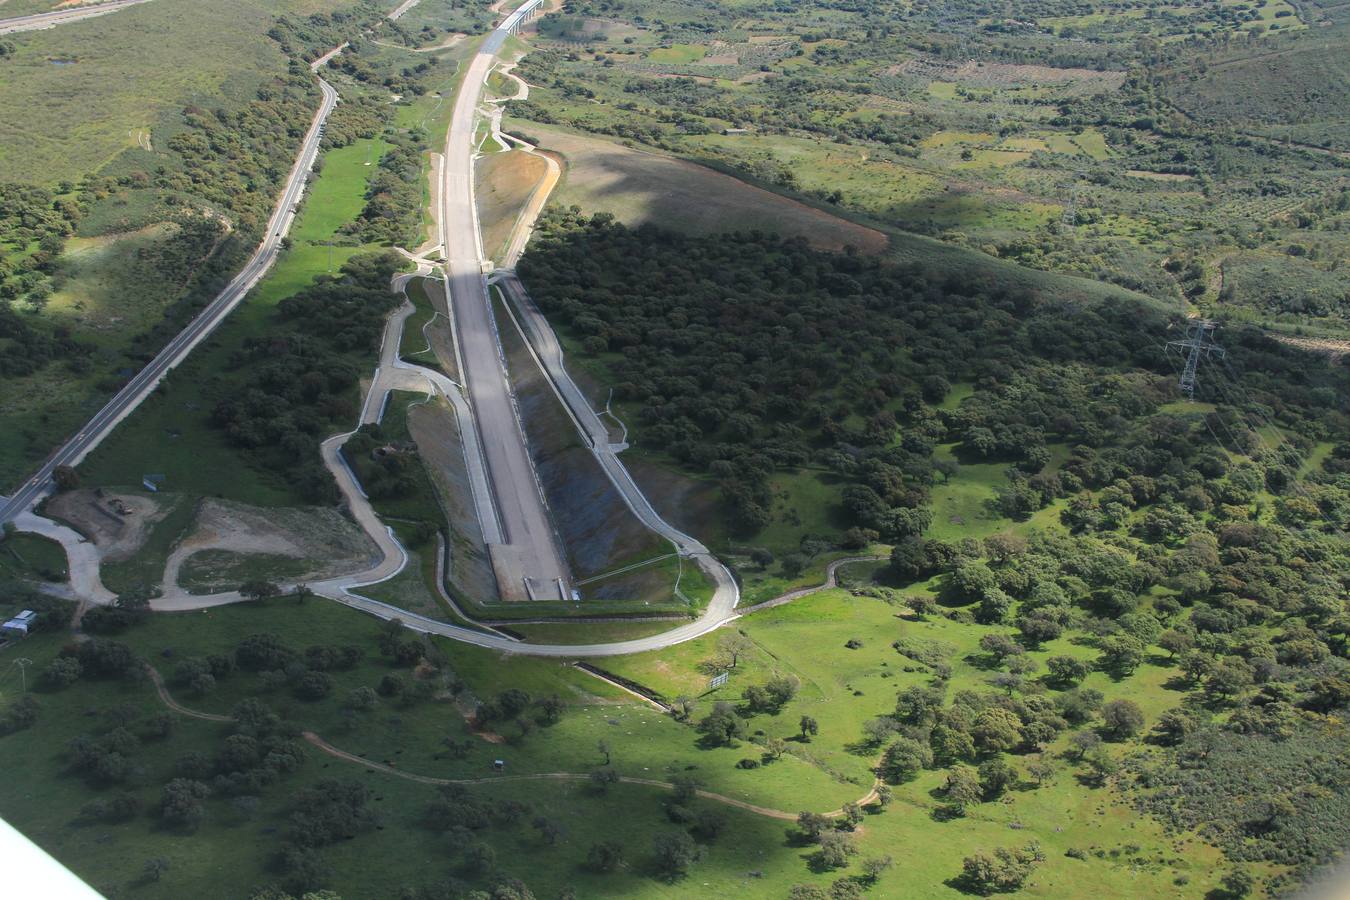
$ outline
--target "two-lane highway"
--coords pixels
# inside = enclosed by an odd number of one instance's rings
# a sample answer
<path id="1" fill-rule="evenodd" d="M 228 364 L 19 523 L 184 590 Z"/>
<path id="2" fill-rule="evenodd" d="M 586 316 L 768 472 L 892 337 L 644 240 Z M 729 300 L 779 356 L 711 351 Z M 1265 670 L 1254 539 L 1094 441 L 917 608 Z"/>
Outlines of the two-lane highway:
<path id="1" fill-rule="evenodd" d="M 322 102 L 311 124 L 277 206 L 268 223 L 266 235 L 249 261 L 222 292 L 215 298 L 63 446 L 48 459 L 33 477 L 21 486 L 0 508 L 0 523 L 8 522 L 33 505 L 51 488 L 53 473 L 58 467 L 76 465 L 149 395 L 170 370 L 183 361 L 192 350 L 215 329 L 261 279 L 277 258 L 285 235 L 293 220 L 310 172 L 318 155 L 324 123 L 338 101 L 337 91 L 320 78 Z"/>
<path id="2" fill-rule="evenodd" d="M 61 25 L 118 11 L 127 7 L 144 3 L 150 0 L 110 0 L 110 2 L 77 6 L 70 6 L 48 12 L 0 20 L 0 35 L 28 31 L 49 29 Z"/>

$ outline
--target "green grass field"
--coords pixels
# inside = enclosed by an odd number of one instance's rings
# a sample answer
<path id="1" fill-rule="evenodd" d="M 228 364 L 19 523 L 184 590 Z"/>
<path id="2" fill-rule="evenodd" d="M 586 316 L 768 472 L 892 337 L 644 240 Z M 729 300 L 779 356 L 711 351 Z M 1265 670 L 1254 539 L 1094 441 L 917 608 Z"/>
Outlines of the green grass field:
<path id="1" fill-rule="evenodd" d="M 7 179 L 49 184 L 64 179 L 77 180 L 136 144 L 135 130 L 149 127 L 152 133 L 163 117 L 196 97 L 207 103 L 219 96 L 248 97 L 267 72 L 286 68 L 278 46 L 263 36 L 272 18 L 264 4 L 250 1 L 206 8 L 181 0 L 158 0 L 106 16 L 8 38 L 18 46 L 14 61 L 0 68 L 0 161 Z"/>
<path id="2" fill-rule="evenodd" d="M 0 578 L 28 581 L 63 581 L 67 578 L 68 567 L 64 550 L 58 543 L 38 535 L 26 533 L 13 533 L 0 536 Z"/>
<path id="3" fill-rule="evenodd" d="M 1005 629 L 958 624 L 939 618 L 921 622 L 899 616 L 900 608 L 830 590 L 736 622 L 754 646 L 740 661 L 726 686 L 707 694 L 719 633 L 657 653 L 595 661 L 601 667 L 671 696 L 700 696 L 699 710 L 706 711 L 714 700 L 736 700 L 747 685 L 762 683 L 772 674 L 790 674 L 801 680 L 799 694 L 776 716 L 752 718 L 750 728 L 788 740 L 789 753 L 841 778 L 869 780 L 872 750 L 858 748 L 865 720 L 892 711 L 896 690 L 928 681 L 912 662 L 891 648 L 894 640 L 931 642 L 947 646 L 953 670 L 950 691 L 986 689 L 989 675 L 978 642 L 983 635 Z M 934 771 L 896 789 L 897 806 L 867 820 L 863 852 L 893 852 L 914 896 L 960 896 L 943 883 L 959 872 L 961 857 L 977 850 L 1038 840 L 1048 856 L 1026 893 L 1030 896 L 1199 896 L 1214 882 L 1217 851 L 1190 837 L 1169 839 L 1155 823 L 1137 817 L 1119 794 L 1109 789 L 1088 790 L 1079 785 L 1069 766 L 1060 763 L 1054 781 L 1037 790 L 1028 779 L 1001 802 L 981 804 L 964 819 L 939 824 L 932 820 L 943 775 Z M 1118 682 L 1096 672 L 1083 685 L 1139 703 L 1150 720 L 1176 703 L 1181 695 L 1164 686 L 1174 672 L 1155 657 L 1132 677 Z M 1061 638 L 1030 654 L 1039 661 L 1057 654 L 1088 656 L 1092 651 Z M 818 720 L 820 731 L 808 744 L 797 741 L 799 718 L 805 714 Z M 1069 848 L 1105 850 L 1105 859 L 1073 860 L 1063 854 Z M 1044 756 L 1053 759 L 1067 744 L 1063 737 Z M 860 649 L 846 649 L 846 642 L 860 639 Z M 1189 883 L 1183 888 L 1173 880 L 1184 876 Z"/>
<path id="4" fill-rule="evenodd" d="M 390 144 L 377 138 L 357 140 L 347 146 L 330 150 L 323 155 L 322 178 L 316 181 L 306 197 L 304 215 L 296 224 L 289 236 L 294 243 L 314 243 L 330 240 L 341 226 L 356 218 L 365 204 L 364 188 Z"/>
<path id="5" fill-rule="evenodd" d="M 7 180 L 52 184 L 64 179 L 77 181 L 138 144 L 137 132 L 149 131 L 151 142 L 168 139 L 156 131 L 186 103 L 213 106 L 221 101 L 249 100 L 263 78 L 287 67 L 279 46 L 265 35 L 277 13 L 326 11 L 346 5 L 338 0 L 284 0 L 279 4 L 247 0 L 206 8 L 186 0 L 157 0 L 105 16 L 6 37 L 17 49 L 0 70 L 0 162 Z M 12 2 L 0 8 L 0 16 L 20 15 Z"/>
<path id="6" fill-rule="evenodd" d="M 392 885 L 434 880 L 455 869 L 454 853 L 442 836 L 420 826 L 421 808 L 436 795 L 434 789 L 307 751 L 305 768 L 263 794 L 257 812 L 245 817 L 224 798 L 210 800 L 202 828 L 190 836 L 163 827 L 147 812 L 122 825 L 91 824 L 80 819 L 79 810 L 89 800 L 112 791 L 94 789 L 64 772 L 64 762 L 51 750 L 99 724 L 81 714 L 91 703 L 102 709 L 126 706 L 133 715 L 151 715 L 162 709 L 150 685 L 91 682 L 61 693 L 41 693 L 42 717 L 31 729 L 0 739 L 0 757 L 23 786 L 0 799 L 0 812 L 106 895 L 128 892 L 151 898 L 248 896 L 252 889 L 275 878 L 270 862 L 285 827 L 293 794 L 327 776 L 359 780 L 373 788 L 382 828 L 320 854 L 332 880 L 349 896 L 384 896 Z M 501 873 L 524 878 L 538 890 L 552 893 L 567 883 L 586 893 L 673 891 L 644 876 L 651 836 L 671 828 L 660 811 L 660 792 L 653 788 L 617 786 L 601 797 L 581 782 L 512 782 L 475 789 L 497 802 L 519 799 L 559 822 L 564 832 L 555 845 L 545 845 L 529 826 L 529 817 L 513 828 L 493 832 Z M 240 618 L 211 614 L 195 616 L 194 640 L 182 641 L 183 624 L 169 620 L 164 632 L 153 627 L 127 636 L 138 648 L 156 655 L 171 647 L 180 655 L 227 648 L 239 637 L 226 629 L 278 627 L 292 641 L 367 641 L 371 620 L 336 607 L 248 611 Z M 777 875 L 776 883 L 791 875 L 792 858 L 761 860 L 761 848 L 773 845 L 782 823 L 731 811 L 738 839 L 721 842 L 696 870 L 699 879 L 726 890 L 736 889 L 751 867 Z M 191 749 L 214 753 L 227 731 L 221 724 L 177 717 L 172 737 L 142 745 L 137 761 L 147 780 L 129 789 L 153 807 L 177 756 Z M 462 734 L 451 718 L 415 737 L 397 725 L 378 724 L 372 734 L 361 721 L 355 731 L 325 735 L 340 747 L 415 768 L 401 753 L 404 745 L 422 740 L 435 747 L 443 730 Z M 578 865 L 590 843 L 612 835 L 607 823 L 622 815 L 631 865 L 613 876 L 591 874 Z M 64 639 L 55 635 L 28 640 L 24 648 L 39 668 L 52 658 Z M 504 751 L 475 738 L 483 749 L 461 768 L 475 777 L 491 773 L 490 758 Z M 143 862 L 152 857 L 166 857 L 170 870 L 154 884 L 140 879 Z M 183 698 L 187 704 L 227 709 L 231 697 L 247 695 L 226 680 L 213 703 Z M 411 711 L 393 707 L 364 717 L 377 723 L 409 721 Z M 353 675 L 352 684 L 376 680 L 386 664 L 372 660 Z M 607 712 L 633 722 L 644 714 L 622 705 Z M 425 774 L 450 775 L 443 764 L 417 760 Z M 14 678 L 0 683 L 6 704 L 18 695 Z M 568 710 L 567 718 L 593 717 L 583 706 Z M 599 762 L 592 743 L 586 768 Z M 514 764 L 520 754 L 512 747 L 505 753 Z M 445 703 L 436 705 L 443 715 L 455 716 Z"/>
<path id="7" fill-rule="evenodd" d="M 260 506 L 295 504 L 301 502 L 289 486 L 272 473 L 247 466 L 208 420 L 215 402 L 229 387 L 227 360 L 241 342 L 266 331 L 274 305 L 324 275 L 335 271 L 360 248 L 323 244 L 334 239 L 339 227 L 359 210 L 372 167 L 363 166 L 374 143 L 359 140 L 350 146 L 326 153 L 324 171 L 314 179 L 293 233 L 291 250 L 285 251 L 268 275 L 203 346 L 166 378 L 159 389 L 80 465 L 81 476 L 88 485 L 138 485 L 144 472 L 165 473 L 167 489 L 195 496 L 221 496 Z M 235 476 L 223 481 L 219 473 L 229 471 Z"/>
<path id="8" fill-rule="evenodd" d="M 652 49 L 647 56 L 653 62 L 682 64 L 695 62 L 703 58 L 707 53 L 707 48 L 697 44 L 678 44 L 668 47 Z"/>

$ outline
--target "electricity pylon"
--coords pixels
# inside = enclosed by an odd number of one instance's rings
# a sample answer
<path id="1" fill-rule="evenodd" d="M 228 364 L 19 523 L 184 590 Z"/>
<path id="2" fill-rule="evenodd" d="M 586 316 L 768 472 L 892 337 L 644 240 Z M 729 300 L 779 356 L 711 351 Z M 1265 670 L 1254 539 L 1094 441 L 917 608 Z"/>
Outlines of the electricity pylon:
<path id="1" fill-rule="evenodd" d="M 1179 382 L 1179 386 L 1189 400 L 1193 400 L 1196 386 L 1198 365 L 1202 357 L 1212 355 L 1221 358 L 1225 357 L 1225 350 L 1214 342 L 1213 333 L 1218 323 L 1207 319 L 1196 319 L 1188 326 L 1186 340 L 1169 341 L 1166 346 L 1168 350 L 1175 349 L 1186 354 L 1185 364 Z"/>

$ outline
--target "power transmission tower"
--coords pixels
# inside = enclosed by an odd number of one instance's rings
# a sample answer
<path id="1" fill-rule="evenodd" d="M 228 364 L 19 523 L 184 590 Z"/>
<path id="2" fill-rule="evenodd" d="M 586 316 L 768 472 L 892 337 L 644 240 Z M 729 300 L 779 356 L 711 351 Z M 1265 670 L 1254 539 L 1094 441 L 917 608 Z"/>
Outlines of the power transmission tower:
<path id="1" fill-rule="evenodd" d="M 1080 183 L 1076 181 L 1062 186 L 1061 190 L 1067 192 L 1068 198 L 1061 216 L 1061 224 L 1072 228 L 1078 225 L 1078 214 L 1077 209 Z"/>
<path id="2" fill-rule="evenodd" d="M 1213 333 L 1217 326 L 1215 321 L 1204 319 L 1196 319 L 1188 326 L 1186 340 L 1169 341 L 1166 346 L 1168 350 L 1175 349 L 1186 354 L 1185 366 L 1180 377 L 1179 386 L 1189 400 L 1193 400 L 1197 379 L 1197 370 L 1202 357 L 1213 356 L 1225 358 L 1225 350 L 1214 342 Z"/>

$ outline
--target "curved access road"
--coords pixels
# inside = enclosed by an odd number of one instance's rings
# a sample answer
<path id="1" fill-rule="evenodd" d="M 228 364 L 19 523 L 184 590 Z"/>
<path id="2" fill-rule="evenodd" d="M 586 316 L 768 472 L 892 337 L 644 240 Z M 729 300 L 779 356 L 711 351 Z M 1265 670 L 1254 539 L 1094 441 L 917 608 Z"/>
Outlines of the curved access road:
<path id="1" fill-rule="evenodd" d="M 308 585 L 312 591 L 385 620 L 397 619 L 411 629 L 494 650 L 532 656 L 571 658 L 624 655 L 663 648 L 708 634 L 736 617 L 739 590 L 729 571 L 703 545 L 665 523 L 636 488 L 623 466 L 614 460 L 630 488 L 623 497 L 651 528 L 676 543 L 682 553 L 693 558 L 717 583 L 712 600 L 699 618 L 664 633 L 626 641 L 590 645 L 525 643 L 499 633 L 488 633 L 434 619 L 353 593 L 364 586 L 391 578 L 406 565 L 406 551 L 379 519 L 339 452 L 349 433 L 330 438 L 322 446 L 324 462 L 334 476 L 355 520 L 379 546 L 383 559 L 368 570 Z M 478 425 L 460 386 L 442 374 L 398 359 L 404 325 L 413 308 L 409 303 L 390 316 L 381 348 L 380 362 L 363 407 L 362 422 L 377 421 L 387 393 L 396 389 L 435 392 L 451 400 L 464 435 L 466 462 L 476 504 L 487 477 L 483 461 L 474 456 L 472 435 Z M 240 600 L 236 593 L 178 598 L 172 604 L 153 600 L 154 609 L 202 608 Z M 488 514 L 480 505 L 479 516 Z"/>
<path id="2" fill-rule="evenodd" d="M 115 12 L 127 7 L 144 3 L 150 0 L 110 0 L 110 2 L 62 8 L 48 12 L 0 20 L 0 35 L 29 31 L 49 29 L 64 24 Z"/>
<path id="3" fill-rule="evenodd" d="M 719 582 L 712 601 L 699 618 L 664 633 L 631 640 L 599 644 L 529 644 L 498 633 L 489 633 L 437 620 L 354 593 L 363 587 L 393 578 L 405 568 L 409 557 L 390 529 L 381 522 L 351 470 L 342 459 L 340 449 L 352 432 L 331 437 L 321 445 L 322 459 L 334 477 L 355 521 L 376 544 L 380 557 L 365 570 L 307 584 L 312 592 L 385 620 L 398 620 L 410 629 L 493 650 L 524 655 L 570 659 L 631 654 L 660 649 L 708 634 L 737 617 L 734 607 L 740 594 L 729 572 L 705 550 L 691 553 Z M 362 422 L 377 421 L 387 392 L 397 389 L 436 392 L 450 399 L 462 426 L 473 427 L 473 418 L 459 386 L 443 374 L 396 359 L 404 324 L 413 307 L 407 304 L 390 316 L 383 340 L 380 363 L 363 407 Z M 151 608 L 158 612 L 192 611 L 244 601 L 238 591 L 199 596 L 178 591 L 151 601 Z M 65 545 L 68 556 L 78 550 L 74 533 L 63 528 L 64 535 L 50 534 Z M 93 602 L 107 604 L 112 596 L 106 593 L 87 597 Z M 703 546 L 687 537 L 692 552 Z M 91 566 L 96 580 L 98 562 L 95 557 Z"/>
<path id="4" fill-rule="evenodd" d="M 323 99 L 310 125 L 261 243 L 244 267 L 216 297 L 70 439 L 46 460 L 39 470 L 0 507 L 0 524 L 11 521 L 39 501 L 53 486 L 53 474 L 58 467 L 76 465 L 152 392 L 169 371 L 182 362 L 235 308 L 268 271 L 279 255 L 284 237 L 292 224 L 310 172 L 318 155 L 325 121 L 338 102 L 338 92 L 324 80 L 318 79 Z"/>

